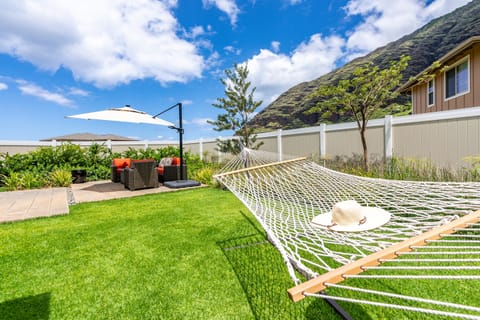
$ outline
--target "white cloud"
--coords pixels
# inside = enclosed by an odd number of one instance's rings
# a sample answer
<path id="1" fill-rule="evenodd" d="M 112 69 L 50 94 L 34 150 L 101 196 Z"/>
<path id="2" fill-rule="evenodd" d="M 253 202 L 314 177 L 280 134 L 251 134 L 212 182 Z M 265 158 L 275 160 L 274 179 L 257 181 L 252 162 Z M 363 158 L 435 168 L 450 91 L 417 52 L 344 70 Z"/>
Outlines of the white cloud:
<path id="1" fill-rule="evenodd" d="M 436 0 L 427 5 L 424 0 L 408 0 L 396 1 L 374 0 L 350 0 L 344 8 L 348 16 L 360 15 L 362 18 L 362 22 L 356 26 L 349 36 L 347 43 L 348 52 L 351 58 L 365 54 L 375 49 L 414 31 L 433 19 L 449 12 L 456 8 L 466 4 L 469 0 Z"/>
<path id="2" fill-rule="evenodd" d="M 17 80 L 19 90 L 24 94 L 36 97 L 46 101 L 53 102 L 60 105 L 66 106 L 70 106 L 74 103 L 62 94 L 49 91 L 35 84 L 22 80 Z"/>
<path id="3" fill-rule="evenodd" d="M 221 64 L 220 57 L 219 53 L 215 51 L 206 59 L 205 64 L 209 69 L 214 68 L 220 65 Z"/>
<path id="4" fill-rule="evenodd" d="M 457 8 L 466 4 L 472 0 L 436 0 L 429 4 L 425 9 L 425 14 L 427 17 L 431 17 L 431 19 L 444 15 L 452 11 Z"/>
<path id="5" fill-rule="evenodd" d="M 274 52 L 278 52 L 280 48 L 280 42 L 278 41 L 272 41 L 271 43 L 271 47 L 273 51 Z"/>
<path id="6" fill-rule="evenodd" d="M 190 100 L 186 99 L 188 100 L 183 100 L 180 102 L 184 105 L 190 105 L 194 102 L 191 100 Z"/>
<path id="7" fill-rule="evenodd" d="M 224 49 L 227 53 L 235 54 L 236 55 L 240 55 L 241 53 L 241 49 L 233 47 L 234 46 L 228 45 L 230 46 L 225 46 Z"/>
<path id="8" fill-rule="evenodd" d="M 69 88 L 68 95 L 80 96 L 84 97 L 89 96 L 89 92 L 86 91 L 81 89 L 72 87 L 73 88 Z"/>
<path id="9" fill-rule="evenodd" d="M 200 126 L 212 126 L 206 122 L 209 121 L 214 121 L 213 119 L 209 118 L 196 118 L 188 122 L 191 124 L 197 125 Z"/>
<path id="10" fill-rule="evenodd" d="M 8 89 L 8 85 L 5 83 L 0 82 L 0 91 L 3 90 L 4 90 Z"/>
<path id="11" fill-rule="evenodd" d="M 177 35 L 181 30 L 172 12 L 177 2 L 173 0 L 156 1 L 152 0 L 119 0 L 115 1 L 105 0 L 89 0 L 73 2 L 68 1 L 44 0 L 29 2 L 8 0 L 3 2 L 0 12 L 0 52 L 9 54 L 30 62 L 42 69 L 54 72 L 62 66 L 71 70 L 76 79 L 92 83 L 99 87 L 109 87 L 129 82 L 136 79 L 153 78 L 163 84 L 170 82 L 185 82 L 193 78 L 199 78 L 205 66 L 203 57 L 199 54 L 196 46 Z M 197 36 L 203 31 L 195 27 L 191 34 Z"/>
<path id="12" fill-rule="evenodd" d="M 192 38 L 195 38 L 202 35 L 206 34 L 206 32 L 203 26 L 194 26 L 196 27 L 192 27 L 188 36 Z"/>
<path id="13" fill-rule="evenodd" d="M 290 5 L 296 5 L 301 3 L 303 1 L 301 0 L 290 0 L 288 1 Z"/>
<path id="14" fill-rule="evenodd" d="M 233 26 L 235 26 L 238 20 L 238 15 L 240 12 L 240 10 L 237 5 L 235 1 L 236 0 L 202 0 L 203 2 L 204 7 L 214 6 L 228 15 L 230 22 Z"/>
<path id="15" fill-rule="evenodd" d="M 249 78 L 256 89 L 256 99 L 260 99 L 264 101 L 264 106 L 268 104 L 278 97 L 278 95 L 298 83 L 311 80 L 332 70 L 335 66 L 336 61 L 343 55 L 342 48 L 344 44 L 344 40 L 337 36 L 332 36 L 324 38 L 319 34 L 313 34 L 308 42 L 302 43 L 289 55 L 275 53 L 267 49 L 263 49 L 256 55 L 248 60 Z"/>

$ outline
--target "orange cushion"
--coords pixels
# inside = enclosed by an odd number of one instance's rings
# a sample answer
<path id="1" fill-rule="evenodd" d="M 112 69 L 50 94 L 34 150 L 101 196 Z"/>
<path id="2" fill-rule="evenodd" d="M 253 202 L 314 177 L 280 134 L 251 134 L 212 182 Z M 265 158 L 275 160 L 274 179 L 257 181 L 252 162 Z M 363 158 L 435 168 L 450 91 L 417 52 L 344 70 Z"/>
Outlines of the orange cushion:
<path id="1" fill-rule="evenodd" d="M 122 165 L 125 160 L 125 159 L 118 158 L 114 158 L 112 161 L 112 165 L 116 167 L 118 167 L 122 166 Z"/>
<path id="2" fill-rule="evenodd" d="M 112 165 L 116 167 L 119 169 L 126 168 L 124 167 L 130 166 L 131 160 L 130 158 L 114 158 L 112 161 Z"/>
<path id="3" fill-rule="evenodd" d="M 138 163 L 147 162 L 151 162 L 155 160 L 153 159 L 140 159 L 136 160 L 132 160 L 131 162 Z"/>
<path id="4" fill-rule="evenodd" d="M 173 157 L 172 160 L 172 165 L 176 165 L 176 166 L 180 165 L 180 158 L 178 157 Z"/>
<path id="5" fill-rule="evenodd" d="M 157 173 L 161 175 L 165 174 L 164 173 L 164 167 L 157 167 Z"/>

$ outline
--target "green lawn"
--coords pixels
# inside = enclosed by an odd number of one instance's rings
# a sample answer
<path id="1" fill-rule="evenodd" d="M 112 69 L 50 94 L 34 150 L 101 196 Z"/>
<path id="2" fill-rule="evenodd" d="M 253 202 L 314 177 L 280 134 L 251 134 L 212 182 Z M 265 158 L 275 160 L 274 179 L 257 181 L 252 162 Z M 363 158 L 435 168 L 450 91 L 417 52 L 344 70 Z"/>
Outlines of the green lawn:
<path id="1" fill-rule="evenodd" d="M 316 319 L 336 319 L 337 317 L 326 303 L 318 299 L 307 299 L 301 303 L 293 304 L 287 297 L 286 290 L 293 285 L 278 253 L 265 239 L 263 233 L 251 215 L 231 193 L 214 188 L 205 188 L 124 199 L 82 204 L 70 207 L 70 215 L 0 225 L 0 319 Z"/>
<path id="2" fill-rule="evenodd" d="M 264 233 L 247 209 L 229 192 L 211 188 L 203 188 L 124 199 L 82 204 L 70 207 L 70 215 L 0 225 L 0 319 L 241 319 L 340 319 L 322 299 L 308 298 L 292 304 L 285 291 L 294 285 L 279 254 L 265 239 Z M 361 279 L 345 280 L 346 284 L 357 283 L 358 287 L 393 291 L 479 306 L 478 281 L 458 281 L 453 286 L 447 281 L 399 280 L 378 280 L 365 282 Z M 340 303 L 356 319 L 441 319 L 434 316 L 348 303 Z M 353 292 L 350 296 L 362 299 L 362 294 Z M 329 293 L 336 294 L 336 289 L 329 289 Z"/>

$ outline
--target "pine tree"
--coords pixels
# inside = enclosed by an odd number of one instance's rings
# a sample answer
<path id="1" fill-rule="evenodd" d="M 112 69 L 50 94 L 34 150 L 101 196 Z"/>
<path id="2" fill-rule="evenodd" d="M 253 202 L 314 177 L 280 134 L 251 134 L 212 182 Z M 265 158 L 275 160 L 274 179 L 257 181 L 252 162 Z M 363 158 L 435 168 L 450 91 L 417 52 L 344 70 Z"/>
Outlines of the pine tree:
<path id="1" fill-rule="evenodd" d="M 229 139 L 225 140 L 217 139 L 217 146 L 219 151 L 226 153 L 238 154 L 241 150 L 242 146 L 252 149 L 258 149 L 263 143 L 256 143 L 256 135 L 253 130 L 248 126 L 248 122 L 252 119 L 256 109 L 262 104 L 262 101 L 254 101 L 253 95 L 256 89 L 255 87 L 250 90 L 251 82 L 247 81 L 249 72 L 247 64 L 241 65 L 235 64 L 233 69 L 225 69 L 226 78 L 220 80 L 225 87 L 225 97 L 221 98 L 217 98 L 216 102 L 211 105 L 225 111 L 217 116 L 217 120 L 207 122 L 213 125 L 215 131 L 233 130 L 238 139 Z"/>

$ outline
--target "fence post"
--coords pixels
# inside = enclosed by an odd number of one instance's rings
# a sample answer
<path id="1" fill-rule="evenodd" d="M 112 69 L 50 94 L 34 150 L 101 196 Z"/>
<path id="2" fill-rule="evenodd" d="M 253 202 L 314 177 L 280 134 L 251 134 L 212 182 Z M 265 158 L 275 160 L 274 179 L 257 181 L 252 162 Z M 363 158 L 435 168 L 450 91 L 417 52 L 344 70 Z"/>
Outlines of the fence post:
<path id="1" fill-rule="evenodd" d="M 393 141 L 392 120 L 392 115 L 387 115 L 385 116 L 384 127 L 384 144 L 385 142 L 384 149 L 384 154 L 385 160 L 390 159 L 392 158 L 393 154 Z"/>
<path id="2" fill-rule="evenodd" d="M 282 129 L 278 129 L 277 132 L 277 153 L 278 161 L 282 161 L 283 150 L 282 149 Z"/>
<path id="3" fill-rule="evenodd" d="M 325 123 L 321 123 L 319 128 L 320 148 L 320 159 L 325 159 L 326 157 L 326 125 Z"/>
<path id="4" fill-rule="evenodd" d="M 219 148 L 217 148 L 218 162 L 219 163 L 221 163 L 221 152 Z M 218 140 L 221 140 L 221 136 L 218 136 Z"/>

